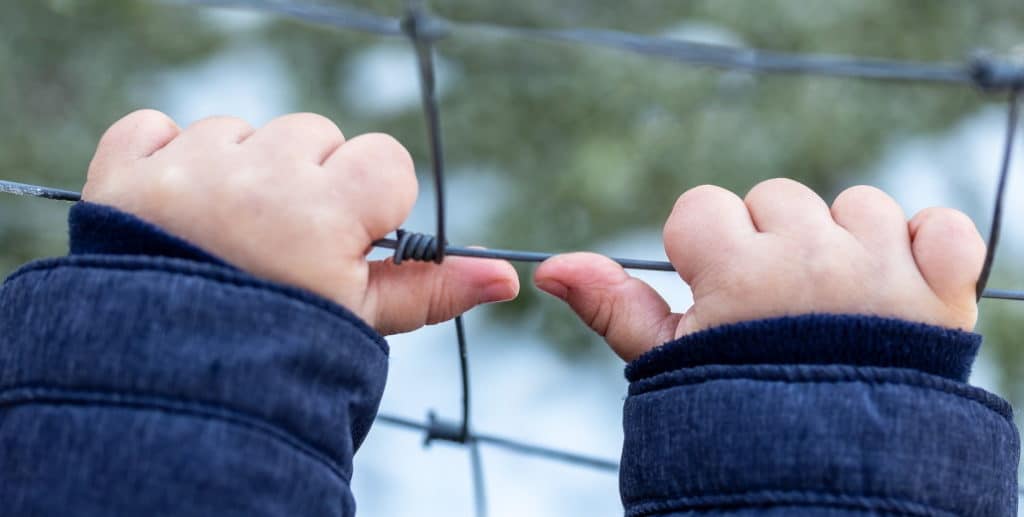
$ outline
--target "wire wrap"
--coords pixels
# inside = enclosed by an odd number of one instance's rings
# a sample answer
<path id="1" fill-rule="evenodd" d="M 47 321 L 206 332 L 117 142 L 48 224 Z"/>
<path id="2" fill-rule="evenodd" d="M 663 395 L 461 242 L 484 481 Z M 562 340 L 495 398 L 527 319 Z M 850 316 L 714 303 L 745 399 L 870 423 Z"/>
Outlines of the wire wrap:
<path id="1" fill-rule="evenodd" d="M 394 264 L 398 265 L 405 261 L 439 262 L 442 255 L 437 252 L 443 250 L 443 246 L 438 247 L 438 240 L 435 236 L 431 235 L 403 230 L 400 229 L 396 231 L 397 237 L 397 243 L 395 247 L 392 260 Z"/>

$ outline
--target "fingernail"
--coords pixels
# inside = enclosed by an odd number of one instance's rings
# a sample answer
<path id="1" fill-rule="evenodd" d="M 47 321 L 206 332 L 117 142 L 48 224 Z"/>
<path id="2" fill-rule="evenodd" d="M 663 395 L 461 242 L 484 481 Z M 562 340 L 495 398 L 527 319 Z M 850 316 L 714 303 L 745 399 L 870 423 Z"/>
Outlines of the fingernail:
<path id="1" fill-rule="evenodd" d="M 480 290 L 478 302 L 480 304 L 489 303 L 508 300 L 514 297 L 514 291 L 508 282 L 504 281 L 499 281 L 487 285 Z"/>
<path id="2" fill-rule="evenodd" d="M 565 300 L 568 294 L 568 288 L 563 284 L 554 280 L 548 279 L 536 281 L 537 287 L 549 294 L 563 300 Z"/>

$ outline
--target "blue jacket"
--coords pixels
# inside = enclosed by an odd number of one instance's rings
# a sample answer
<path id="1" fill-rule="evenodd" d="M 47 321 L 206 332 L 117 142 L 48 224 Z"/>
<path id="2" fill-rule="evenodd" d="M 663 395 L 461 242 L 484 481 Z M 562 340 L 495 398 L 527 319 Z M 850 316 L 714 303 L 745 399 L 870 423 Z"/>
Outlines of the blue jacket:
<path id="1" fill-rule="evenodd" d="M 0 289 L 0 516 L 195 515 L 230 516 L 349 516 L 356 508 L 349 488 L 353 455 L 371 427 L 386 380 L 388 345 L 375 331 L 345 309 L 305 291 L 260 280 L 130 215 L 82 202 L 71 209 L 71 255 L 28 264 L 10 276 Z M 931 515 L 1008 516 L 1016 514 L 1019 439 L 1007 402 L 965 383 L 980 342 L 978 335 L 902 321 L 854 315 L 806 315 L 722 326 L 665 344 L 628 365 L 620 487 L 626 516 L 739 515 Z"/>

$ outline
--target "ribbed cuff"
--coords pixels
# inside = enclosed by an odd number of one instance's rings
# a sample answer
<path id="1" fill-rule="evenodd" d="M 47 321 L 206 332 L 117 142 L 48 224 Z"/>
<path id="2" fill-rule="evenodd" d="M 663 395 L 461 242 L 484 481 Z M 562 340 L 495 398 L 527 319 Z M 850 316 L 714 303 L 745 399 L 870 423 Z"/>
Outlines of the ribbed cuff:
<path id="1" fill-rule="evenodd" d="M 756 365 L 760 364 L 873 366 L 911 369 L 963 382 L 967 379 L 981 342 L 981 336 L 973 333 L 895 319 L 861 315 L 810 314 L 806 315 L 750 321 L 716 327 L 683 337 L 652 350 L 629 364 L 626 369 L 626 378 L 632 382 L 668 371 L 706 365 Z"/>

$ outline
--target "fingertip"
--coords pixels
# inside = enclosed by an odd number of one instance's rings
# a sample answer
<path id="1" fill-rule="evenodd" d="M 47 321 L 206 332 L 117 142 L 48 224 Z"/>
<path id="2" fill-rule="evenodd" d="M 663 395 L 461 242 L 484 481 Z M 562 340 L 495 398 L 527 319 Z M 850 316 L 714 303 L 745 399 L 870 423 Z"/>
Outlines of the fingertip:
<path id="1" fill-rule="evenodd" d="M 514 277 L 511 279 L 502 279 L 494 281 L 484 286 L 480 291 L 479 303 L 489 303 L 507 301 L 514 299 L 519 295 L 519 285 L 518 280 Z"/>
<path id="2" fill-rule="evenodd" d="M 180 134 L 180 130 L 174 121 L 159 111 L 146 109 L 133 112 L 123 117 L 109 127 L 101 137 L 87 171 L 87 179 L 83 189 L 83 198 L 89 200 L 97 200 L 105 195 L 117 181 L 111 181 L 119 171 L 129 171 L 133 162 L 148 157 L 171 142 Z"/>
<path id="3" fill-rule="evenodd" d="M 863 244 L 871 246 L 875 249 L 897 247 L 906 248 L 908 237 L 905 214 L 897 201 L 882 190 L 868 185 L 859 185 L 848 188 L 839 194 L 832 203 L 830 210 L 833 220 Z"/>
<path id="4" fill-rule="evenodd" d="M 920 211 L 909 223 L 914 258 L 923 277 L 936 294 L 943 298 L 968 299 L 973 303 L 974 299 L 974 288 L 983 265 L 986 253 L 986 245 L 972 220 L 960 211 L 948 208 L 934 207 Z"/>
<path id="5" fill-rule="evenodd" d="M 208 145 L 212 143 L 223 143 L 240 144 L 244 142 L 254 134 L 255 130 L 249 122 L 239 117 L 224 115 L 211 115 L 195 121 L 185 128 L 182 134 L 182 139 L 187 139 L 202 145 Z"/>
<path id="6" fill-rule="evenodd" d="M 732 255 L 745 239 L 757 233 L 746 205 L 736 194 L 726 189 L 711 185 L 702 185 L 690 189 L 679 196 L 663 228 L 664 247 L 667 255 L 676 270 L 685 281 L 690 282 L 710 263 L 715 262 L 719 257 Z"/>
<path id="7" fill-rule="evenodd" d="M 379 238 L 394 230 L 405 220 L 411 211 L 418 195 L 418 183 L 412 158 L 406 149 L 394 138 L 382 133 L 368 133 L 353 138 L 342 145 L 323 162 L 323 167 L 328 170 L 349 204 L 361 212 L 364 226 L 371 238 Z"/>
<path id="8" fill-rule="evenodd" d="M 609 258 L 599 254 L 587 252 L 574 252 L 552 256 L 540 264 L 534 274 L 534 282 L 537 287 L 557 297 L 564 299 L 570 289 L 578 287 L 617 283 L 629 277 L 621 266 Z"/>
<path id="9" fill-rule="evenodd" d="M 520 289 L 520 283 L 517 271 L 511 263 L 503 260 L 490 260 L 495 266 L 497 280 L 487 287 L 496 294 L 494 301 L 505 301 L 513 299 L 518 296 Z"/>
<path id="10" fill-rule="evenodd" d="M 377 132 L 373 132 L 360 135 L 351 141 L 359 140 L 364 145 L 371 145 L 377 149 L 379 153 L 385 155 L 389 158 L 395 160 L 397 168 L 406 172 L 412 172 L 415 179 L 414 162 L 411 155 L 405 147 L 395 138 L 389 134 Z"/>
<path id="11" fill-rule="evenodd" d="M 150 109 L 143 109 L 132 112 L 123 117 L 109 127 L 100 138 L 90 171 L 90 175 L 105 172 L 110 166 L 122 161 L 128 161 L 148 157 L 163 147 L 180 134 L 180 128 L 170 117 L 161 112 Z"/>
<path id="12" fill-rule="evenodd" d="M 477 293 L 478 303 L 490 303 L 510 300 L 517 297 L 520 289 L 520 284 L 517 272 L 511 263 L 503 260 L 474 258 L 470 257 L 449 257 L 444 261 L 448 266 L 456 269 L 455 275 L 466 279 L 474 286 Z"/>
<path id="13" fill-rule="evenodd" d="M 629 275 L 618 263 L 602 255 L 591 253 L 570 253 L 552 257 L 542 263 L 535 273 L 534 281 L 538 288 L 565 301 L 586 325 L 603 337 L 615 352 L 625 360 L 629 360 L 672 337 L 679 316 L 671 313 L 667 303 L 651 286 Z"/>
<path id="14" fill-rule="evenodd" d="M 787 178 L 773 178 L 759 182 L 745 196 L 744 201 L 754 225 L 759 232 L 779 234 L 800 234 L 812 229 L 819 228 L 833 221 L 828 205 L 816 192 L 800 182 Z"/>

